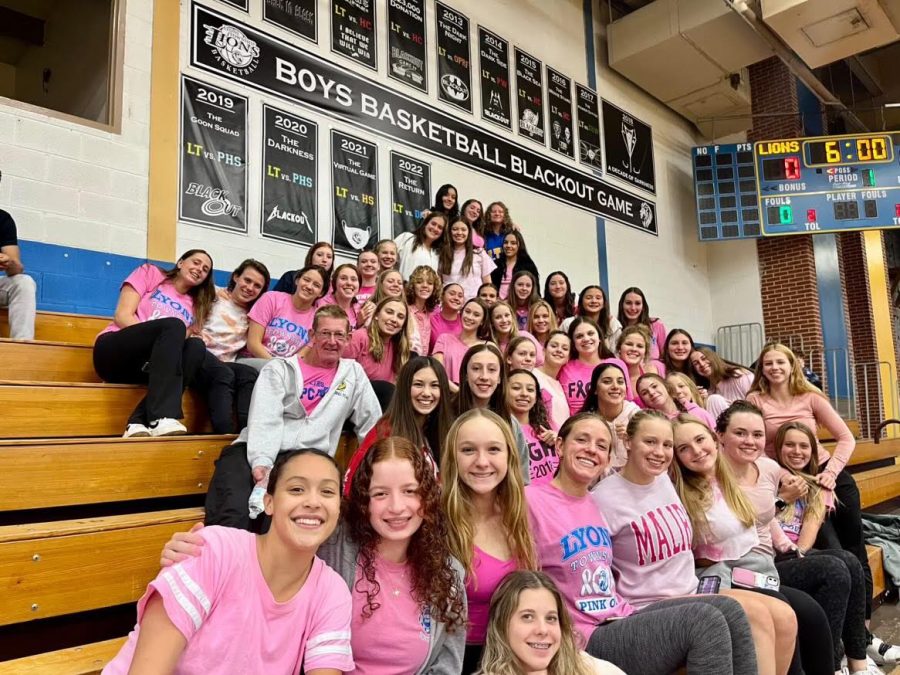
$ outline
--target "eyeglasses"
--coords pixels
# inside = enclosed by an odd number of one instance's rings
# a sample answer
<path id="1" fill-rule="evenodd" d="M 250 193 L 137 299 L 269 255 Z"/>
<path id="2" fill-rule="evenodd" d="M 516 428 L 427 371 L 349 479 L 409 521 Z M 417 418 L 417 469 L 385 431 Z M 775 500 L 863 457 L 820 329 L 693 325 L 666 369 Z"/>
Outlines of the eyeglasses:
<path id="1" fill-rule="evenodd" d="M 333 340 L 338 342 L 342 342 L 346 340 L 348 336 L 345 332 L 335 331 L 324 331 L 320 330 L 316 331 L 316 335 L 320 338 L 324 340 L 329 341 Z"/>

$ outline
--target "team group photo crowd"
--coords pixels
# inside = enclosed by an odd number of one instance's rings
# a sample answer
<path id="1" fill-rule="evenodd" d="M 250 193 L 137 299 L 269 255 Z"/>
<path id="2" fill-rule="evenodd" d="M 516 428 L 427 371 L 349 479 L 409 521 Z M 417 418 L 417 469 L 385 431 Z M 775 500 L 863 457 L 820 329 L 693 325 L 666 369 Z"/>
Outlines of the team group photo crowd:
<path id="1" fill-rule="evenodd" d="M 339 264 L 329 242 L 311 246 L 302 265 L 274 279 L 264 261 L 244 259 L 221 289 L 213 281 L 214 261 L 205 250 L 187 250 L 169 270 L 143 263 L 122 281 L 113 319 L 93 344 L 93 365 L 102 382 L 146 385 L 146 394 L 122 426 L 126 438 L 186 435 L 182 396 L 190 388 L 205 400 L 212 432 L 238 436 L 220 452 L 206 497 L 205 521 L 165 542 L 159 572 L 137 604 L 137 624 L 104 673 L 443 675 L 776 674 L 880 673 L 900 662 L 900 649 L 870 633 L 873 582 L 863 539 L 859 489 L 847 469 L 856 441 L 800 355 L 781 343 L 767 343 L 753 364 L 732 363 L 665 321 L 665 311 L 639 288 L 572 287 L 564 266 L 540 271 L 528 251 L 528 225 L 520 226 L 514 204 L 461 199 L 454 185 L 442 185 L 416 229 L 361 251 L 355 261 Z M 0 301 L 8 305 L 12 339 L 34 339 L 35 287 L 20 256 L 13 214 L 0 213 Z M 826 449 L 817 437 L 821 429 L 837 442 Z"/>

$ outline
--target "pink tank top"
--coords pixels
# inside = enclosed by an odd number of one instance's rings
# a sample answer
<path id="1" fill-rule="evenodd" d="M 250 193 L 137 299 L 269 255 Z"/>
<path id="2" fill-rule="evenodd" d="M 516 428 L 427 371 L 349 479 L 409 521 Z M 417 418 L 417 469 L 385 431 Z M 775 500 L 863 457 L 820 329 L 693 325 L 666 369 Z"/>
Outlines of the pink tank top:
<path id="1" fill-rule="evenodd" d="M 466 590 L 468 605 L 468 615 L 469 625 L 466 639 L 466 643 L 481 645 L 485 643 L 488 620 L 490 600 L 492 595 L 506 575 L 517 568 L 515 559 L 502 561 L 484 552 L 476 546 L 474 550 L 474 558 L 473 563 L 474 577 L 467 580 Z"/>

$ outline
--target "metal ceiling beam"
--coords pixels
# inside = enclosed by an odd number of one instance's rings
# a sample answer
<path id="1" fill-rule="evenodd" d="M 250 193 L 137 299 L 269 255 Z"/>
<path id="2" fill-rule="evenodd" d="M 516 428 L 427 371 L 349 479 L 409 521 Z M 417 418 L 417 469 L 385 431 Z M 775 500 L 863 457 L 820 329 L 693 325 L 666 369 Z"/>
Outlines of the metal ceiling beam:
<path id="1" fill-rule="evenodd" d="M 844 60 L 852 73 L 863 85 L 872 98 L 877 98 L 883 95 L 884 92 L 880 84 L 872 75 L 858 55 L 854 55 Z"/>

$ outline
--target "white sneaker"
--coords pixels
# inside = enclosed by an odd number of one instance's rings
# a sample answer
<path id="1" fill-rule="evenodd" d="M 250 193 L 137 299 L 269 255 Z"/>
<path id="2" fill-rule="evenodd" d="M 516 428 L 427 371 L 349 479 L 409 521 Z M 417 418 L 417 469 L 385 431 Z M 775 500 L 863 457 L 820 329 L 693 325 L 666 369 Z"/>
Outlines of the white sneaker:
<path id="1" fill-rule="evenodd" d="M 894 645 L 883 641 L 878 637 L 873 634 L 872 640 L 867 646 L 867 656 L 878 665 L 883 665 L 887 664 L 892 665 L 900 661 L 900 646 Z"/>
<path id="2" fill-rule="evenodd" d="M 150 429 L 145 425 L 137 423 L 127 424 L 126 432 L 123 434 L 123 438 L 128 438 L 149 437 L 152 435 Z"/>
<path id="3" fill-rule="evenodd" d="M 170 418 L 161 418 L 150 423 L 149 435 L 156 437 L 178 435 L 182 435 L 187 433 L 186 427 L 177 420 Z"/>

